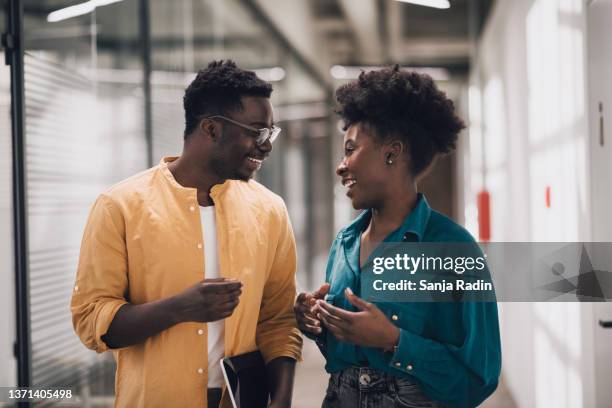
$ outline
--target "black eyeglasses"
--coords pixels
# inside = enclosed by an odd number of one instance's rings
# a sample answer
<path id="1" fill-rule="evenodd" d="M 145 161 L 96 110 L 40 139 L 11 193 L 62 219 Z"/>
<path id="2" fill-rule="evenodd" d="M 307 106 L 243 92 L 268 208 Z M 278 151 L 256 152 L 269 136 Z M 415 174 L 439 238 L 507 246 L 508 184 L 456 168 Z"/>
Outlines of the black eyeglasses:
<path id="1" fill-rule="evenodd" d="M 256 133 L 255 141 L 258 146 L 262 145 L 269 140 L 271 144 L 276 140 L 279 135 L 282 129 L 274 125 L 270 128 L 262 128 L 258 129 L 248 125 L 239 122 L 221 115 L 214 115 L 212 116 L 203 117 L 200 119 L 217 119 L 217 118 L 225 120 L 233 124 Z"/>

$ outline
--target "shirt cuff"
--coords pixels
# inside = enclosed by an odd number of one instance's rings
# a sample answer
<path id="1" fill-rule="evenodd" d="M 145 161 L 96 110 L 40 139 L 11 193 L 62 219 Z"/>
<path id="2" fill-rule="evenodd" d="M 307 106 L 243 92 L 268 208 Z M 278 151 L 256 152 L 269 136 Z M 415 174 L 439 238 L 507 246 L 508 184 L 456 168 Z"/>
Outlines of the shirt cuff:
<path id="1" fill-rule="evenodd" d="M 282 350 L 277 350 L 270 353 L 262 353 L 266 365 L 267 364 L 276 358 L 285 357 L 292 358 L 298 362 L 302 361 L 301 348 L 297 349 L 292 347 L 293 348 L 289 348 Z"/>
<path id="2" fill-rule="evenodd" d="M 421 368 L 421 361 L 417 356 L 422 356 L 424 351 L 421 345 L 421 340 L 419 337 L 405 329 L 400 329 L 399 343 L 389 363 L 390 367 L 408 374 L 415 375 Z"/>
<path id="3" fill-rule="evenodd" d="M 104 352 L 109 349 L 108 345 L 101 339 L 107 332 L 118 310 L 124 305 L 128 303 L 126 300 L 111 300 L 101 306 L 96 318 L 95 325 L 95 345 L 96 343 L 95 352 L 100 353 Z"/>

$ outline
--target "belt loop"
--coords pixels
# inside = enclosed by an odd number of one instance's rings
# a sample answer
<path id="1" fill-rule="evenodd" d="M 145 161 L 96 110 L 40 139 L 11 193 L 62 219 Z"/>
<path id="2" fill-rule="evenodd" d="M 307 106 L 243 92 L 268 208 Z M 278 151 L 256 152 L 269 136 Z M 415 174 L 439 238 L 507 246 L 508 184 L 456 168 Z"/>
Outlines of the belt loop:
<path id="1" fill-rule="evenodd" d="M 390 374 L 386 374 L 388 375 L 387 379 L 388 383 L 388 387 L 392 394 L 396 394 L 397 392 L 396 385 L 395 376 L 394 376 Z"/>

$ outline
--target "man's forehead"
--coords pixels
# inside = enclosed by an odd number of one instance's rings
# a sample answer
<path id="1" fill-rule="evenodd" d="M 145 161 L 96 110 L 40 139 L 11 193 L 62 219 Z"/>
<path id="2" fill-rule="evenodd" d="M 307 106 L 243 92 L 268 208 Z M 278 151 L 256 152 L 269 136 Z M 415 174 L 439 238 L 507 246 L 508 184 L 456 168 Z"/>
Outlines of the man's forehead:
<path id="1" fill-rule="evenodd" d="M 253 121 L 267 122 L 273 116 L 272 106 L 269 98 L 262 97 L 245 96 L 241 98 L 243 109 L 238 113 L 240 117 L 246 120 Z"/>

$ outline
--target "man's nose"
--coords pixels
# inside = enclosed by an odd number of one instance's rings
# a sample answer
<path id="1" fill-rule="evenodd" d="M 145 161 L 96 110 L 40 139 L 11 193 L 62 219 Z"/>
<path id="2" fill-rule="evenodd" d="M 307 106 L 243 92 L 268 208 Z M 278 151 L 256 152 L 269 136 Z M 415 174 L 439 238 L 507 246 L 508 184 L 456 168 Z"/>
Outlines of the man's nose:
<path id="1" fill-rule="evenodd" d="M 342 159 L 336 169 L 336 173 L 338 176 L 342 176 L 347 170 L 347 167 L 345 159 Z"/>
<path id="2" fill-rule="evenodd" d="M 262 144 L 257 146 L 258 149 L 262 152 L 268 154 L 272 151 L 273 147 L 272 144 L 269 139 L 262 143 Z"/>

